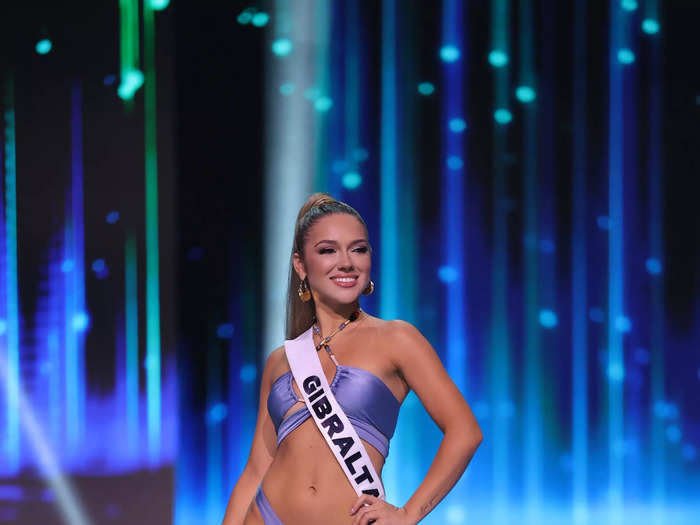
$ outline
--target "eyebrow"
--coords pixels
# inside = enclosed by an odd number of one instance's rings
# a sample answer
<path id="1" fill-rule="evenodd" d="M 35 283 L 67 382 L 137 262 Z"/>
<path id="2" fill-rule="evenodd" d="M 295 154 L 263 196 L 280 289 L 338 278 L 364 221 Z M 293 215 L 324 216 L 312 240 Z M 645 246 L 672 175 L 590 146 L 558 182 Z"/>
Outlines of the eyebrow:
<path id="1" fill-rule="evenodd" d="M 323 242 L 338 245 L 337 241 L 333 240 L 322 240 L 317 242 L 314 246 L 317 246 L 318 244 L 325 243 Z M 367 239 L 356 239 L 349 244 L 352 245 L 363 242 L 368 242 Z"/>

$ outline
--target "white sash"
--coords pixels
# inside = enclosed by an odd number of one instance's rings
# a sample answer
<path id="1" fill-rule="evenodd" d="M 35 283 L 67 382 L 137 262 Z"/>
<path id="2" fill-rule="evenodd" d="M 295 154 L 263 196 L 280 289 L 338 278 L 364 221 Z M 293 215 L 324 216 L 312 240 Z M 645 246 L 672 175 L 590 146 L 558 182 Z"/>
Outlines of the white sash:
<path id="1" fill-rule="evenodd" d="M 313 341 L 312 327 L 294 339 L 285 341 L 285 351 L 292 373 L 310 413 L 323 437 L 332 451 L 358 496 L 366 493 L 384 499 L 385 495 L 381 480 L 377 474 L 366 450 L 357 433 L 332 392 L 325 375 Z"/>

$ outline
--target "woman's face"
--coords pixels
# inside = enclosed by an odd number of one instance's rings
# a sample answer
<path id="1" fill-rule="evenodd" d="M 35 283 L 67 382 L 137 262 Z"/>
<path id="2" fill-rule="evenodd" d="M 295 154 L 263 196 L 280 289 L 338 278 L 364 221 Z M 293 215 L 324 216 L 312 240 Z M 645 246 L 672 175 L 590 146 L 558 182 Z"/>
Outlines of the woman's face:
<path id="1" fill-rule="evenodd" d="M 370 279 L 371 259 L 369 244 L 364 227 L 356 217 L 343 213 L 322 216 L 310 229 L 304 244 L 304 255 L 303 262 L 296 253 L 294 259 L 294 266 L 300 278 L 307 277 L 315 300 L 328 304 L 349 304 L 355 301 L 368 284 Z"/>

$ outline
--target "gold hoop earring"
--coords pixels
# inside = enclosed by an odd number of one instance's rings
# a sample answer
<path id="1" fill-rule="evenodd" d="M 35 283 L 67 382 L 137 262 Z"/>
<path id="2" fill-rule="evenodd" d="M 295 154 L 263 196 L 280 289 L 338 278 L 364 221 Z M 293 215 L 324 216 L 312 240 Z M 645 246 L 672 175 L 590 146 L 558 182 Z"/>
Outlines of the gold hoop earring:
<path id="1" fill-rule="evenodd" d="M 362 293 L 365 295 L 370 295 L 373 293 L 375 286 L 372 280 L 370 280 L 369 283 Z"/>
<path id="2" fill-rule="evenodd" d="M 298 289 L 298 293 L 299 297 L 302 302 L 308 302 L 311 298 L 311 293 L 304 280 L 301 280 Z"/>

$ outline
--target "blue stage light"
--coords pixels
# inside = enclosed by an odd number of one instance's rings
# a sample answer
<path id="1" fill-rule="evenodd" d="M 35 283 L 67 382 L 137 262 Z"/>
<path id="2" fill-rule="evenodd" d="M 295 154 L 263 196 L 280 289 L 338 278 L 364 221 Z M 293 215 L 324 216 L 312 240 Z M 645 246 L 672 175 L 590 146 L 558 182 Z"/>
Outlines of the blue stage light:
<path id="1" fill-rule="evenodd" d="M 61 271 L 64 273 L 68 273 L 72 271 L 74 267 L 74 261 L 71 259 L 67 259 L 62 262 L 61 267 Z"/>
<path id="2" fill-rule="evenodd" d="M 629 11 L 633 11 L 637 9 L 638 8 L 638 4 L 636 0 L 621 0 L 621 7 L 625 10 Z"/>
<path id="3" fill-rule="evenodd" d="M 211 425 L 219 423 L 225 419 L 228 414 L 228 410 L 227 406 L 223 403 L 217 403 L 211 407 L 207 413 L 207 417 L 206 418 L 207 424 Z"/>
<path id="4" fill-rule="evenodd" d="M 688 443 L 683 445 L 681 450 L 681 454 L 684 460 L 689 461 L 694 461 L 697 457 L 697 452 L 696 448 L 692 445 Z"/>
<path id="5" fill-rule="evenodd" d="M 107 214 L 106 218 L 106 222 L 110 224 L 115 224 L 119 219 L 120 215 L 118 211 L 112 211 Z"/>
<path id="6" fill-rule="evenodd" d="M 290 95 L 294 92 L 295 88 L 294 84 L 292 83 L 285 83 L 280 86 L 280 92 L 281 94 L 286 96 Z"/>
<path id="7" fill-rule="evenodd" d="M 76 331 L 85 331 L 89 324 L 89 319 L 88 315 L 84 312 L 79 312 L 74 315 L 72 319 L 72 328 Z"/>
<path id="8" fill-rule="evenodd" d="M 541 325 L 545 328 L 552 328 L 558 325 L 558 319 L 557 314 L 553 311 L 549 309 L 544 309 L 539 311 L 539 321 Z"/>
<path id="9" fill-rule="evenodd" d="M 519 86 L 516 90 L 516 97 L 520 102 L 527 103 L 531 102 L 536 99 L 536 94 L 534 89 L 528 86 Z"/>
<path id="10" fill-rule="evenodd" d="M 332 99 L 326 96 L 321 96 L 315 101 L 314 106 L 317 111 L 324 112 L 330 110 L 333 105 Z"/>
<path id="11" fill-rule="evenodd" d="M 234 330 L 234 326 L 230 323 L 222 323 L 217 328 L 217 337 L 224 339 L 229 339 L 233 336 Z"/>
<path id="12" fill-rule="evenodd" d="M 503 67 L 508 63 L 509 59 L 508 55 L 504 51 L 498 50 L 494 50 L 489 53 L 488 59 L 490 64 L 495 67 Z"/>
<path id="13" fill-rule="evenodd" d="M 466 122 L 461 118 L 452 118 L 449 122 L 449 129 L 456 133 L 460 133 L 464 131 L 467 127 Z"/>
<path id="14" fill-rule="evenodd" d="M 446 161 L 447 165 L 450 170 L 458 170 L 462 168 L 463 166 L 463 161 L 460 157 L 456 156 L 452 155 L 454 156 L 449 156 Z"/>
<path id="15" fill-rule="evenodd" d="M 460 55 L 460 50 L 456 46 L 450 45 L 444 45 L 440 50 L 440 58 L 445 62 L 449 63 L 454 62 L 459 59 Z"/>
<path id="16" fill-rule="evenodd" d="M 649 274 L 656 275 L 661 273 L 662 267 L 661 263 L 658 259 L 654 258 L 648 258 L 646 261 L 646 268 Z"/>
<path id="17" fill-rule="evenodd" d="M 240 378 L 242 382 L 250 383 L 254 381 L 257 376 L 257 367 L 252 364 L 247 364 L 240 368 Z"/>
<path id="18" fill-rule="evenodd" d="M 43 39 L 36 42 L 35 49 L 38 54 L 44 55 L 50 52 L 52 48 L 52 42 L 48 39 Z"/>
<path id="19" fill-rule="evenodd" d="M 604 322 L 605 318 L 605 314 L 601 308 L 594 307 L 589 309 L 589 319 L 593 322 L 600 323 Z"/>
<path id="20" fill-rule="evenodd" d="M 624 316 L 618 316 L 615 321 L 615 327 L 618 331 L 623 332 L 629 332 L 631 328 L 631 322 L 628 317 Z"/>
<path id="21" fill-rule="evenodd" d="M 610 221 L 608 216 L 598 216 L 596 220 L 597 220 L 597 224 L 599 228 L 600 229 L 605 230 L 609 230 L 610 228 Z"/>
<path id="22" fill-rule="evenodd" d="M 675 425 L 670 425 L 666 430 L 666 435 L 669 441 L 677 444 L 680 440 L 682 435 L 679 427 Z"/>
<path id="23" fill-rule="evenodd" d="M 441 281 L 447 283 L 451 283 L 456 281 L 458 277 L 458 273 L 456 269 L 450 266 L 441 266 L 438 271 L 438 276 Z"/>
<path id="24" fill-rule="evenodd" d="M 435 88 L 433 84 L 429 82 L 423 82 L 417 85 L 419 86 L 417 87 L 418 91 L 421 95 L 427 96 L 432 94 L 435 90 Z"/>
<path id="25" fill-rule="evenodd" d="M 352 156 L 355 161 L 360 162 L 366 161 L 369 155 L 367 150 L 362 148 L 358 148 L 353 151 Z"/>
<path id="26" fill-rule="evenodd" d="M 550 239 L 541 239 L 540 242 L 540 251 L 543 253 L 554 253 L 556 247 L 554 242 Z"/>
<path id="27" fill-rule="evenodd" d="M 623 48 L 618 51 L 617 57 L 619 62 L 626 65 L 633 63 L 635 60 L 635 55 L 633 51 L 628 48 Z"/>
<path id="28" fill-rule="evenodd" d="M 105 263 L 104 259 L 100 258 L 95 260 L 92 264 L 92 268 L 94 272 L 100 272 L 104 271 L 105 267 Z"/>
<path id="29" fill-rule="evenodd" d="M 654 19 L 648 18 L 642 21 L 642 30 L 647 34 L 654 34 L 658 33 L 660 29 L 660 25 L 658 21 Z"/>
<path id="30" fill-rule="evenodd" d="M 623 380 L 625 375 L 624 366 L 620 363 L 609 364 L 607 371 L 607 374 L 610 381 L 618 382 Z"/>
<path id="31" fill-rule="evenodd" d="M 157 11 L 166 9 L 169 5 L 170 4 L 170 0 L 150 0 L 150 5 L 152 9 Z"/>
<path id="32" fill-rule="evenodd" d="M 350 189 L 355 189 L 359 187 L 362 182 L 362 178 L 360 174 L 354 171 L 347 173 L 343 175 L 342 179 L 342 183 L 345 188 Z"/>
<path id="33" fill-rule="evenodd" d="M 274 41 L 271 46 L 272 51 L 275 55 L 283 57 L 289 55 L 293 49 L 293 45 L 291 40 L 287 38 L 281 38 Z"/>
<path id="34" fill-rule="evenodd" d="M 647 365 L 650 361 L 650 356 L 649 351 L 643 348 L 637 348 L 634 355 L 635 360 L 637 363 Z"/>
<path id="35" fill-rule="evenodd" d="M 258 12 L 253 16 L 251 21 L 253 25 L 257 27 L 261 27 L 265 26 L 268 22 L 270 17 L 269 16 L 266 12 Z"/>
<path id="36" fill-rule="evenodd" d="M 507 109 L 501 108 L 494 111 L 494 118 L 498 124 L 507 124 L 512 121 L 512 113 Z"/>
<path id="37" fill-rule="evenodd" d="M 109 86 L 114 84 L 116 80 L 116 75 L 114 74 L 110 74 L 105 76 L 103 80 L 103 84 Z"/>
<path id="38" fill-rule="evenodd" d="M 4 335 L 7 331 L 7 321 L 4 319 L 0 319 L 0 335 Z"/>

